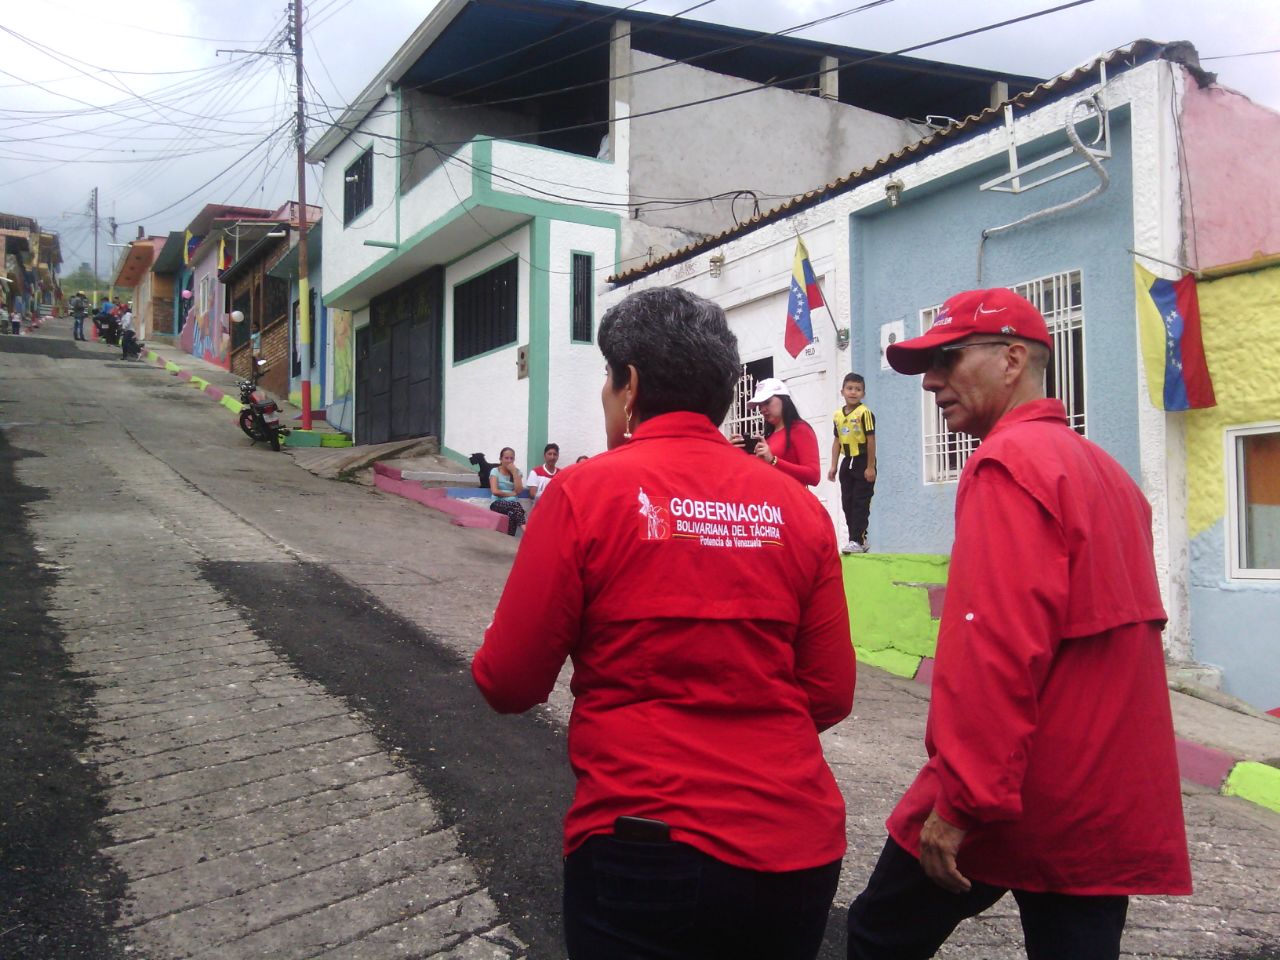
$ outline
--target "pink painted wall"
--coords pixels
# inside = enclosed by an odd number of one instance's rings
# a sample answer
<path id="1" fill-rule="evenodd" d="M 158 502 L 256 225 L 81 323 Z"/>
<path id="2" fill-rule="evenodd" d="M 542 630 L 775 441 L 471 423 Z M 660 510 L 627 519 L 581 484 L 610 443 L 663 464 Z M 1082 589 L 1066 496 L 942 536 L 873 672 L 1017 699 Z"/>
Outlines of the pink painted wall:
<path id="1" fill-rule="evenodd" d="M 1243 95 L 1224 87 L 1201 88 L 1188 75 L 1180 122 L 1186 168 L 1183 180 L 1183 206 L 1195 215 L 1184 219 L 1189 261 L 1202 269 L 1250 259 L 1259 254 L 1280 254 L 1280 179 L 1276 173 L 1280 147 L 1280 113 L 1255 104 Z"/>

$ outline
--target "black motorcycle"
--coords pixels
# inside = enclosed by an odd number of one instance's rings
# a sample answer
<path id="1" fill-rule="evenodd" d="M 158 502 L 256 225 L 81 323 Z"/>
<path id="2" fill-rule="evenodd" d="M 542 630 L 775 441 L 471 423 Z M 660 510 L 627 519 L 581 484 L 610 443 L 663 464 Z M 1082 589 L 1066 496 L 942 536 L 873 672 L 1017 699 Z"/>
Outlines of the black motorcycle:
<path id="1" fill-rule="evenodd" d="M 239 414 L 238 423 L 243 432 L 255 442 L 260 440 L 269 442 L 274 451 L 281 450 L 281 439 L 289 433 L 289 429 L 281 424 L 279 409 L 275 401 L 256 388 L 266 362 L 258 358 L 254 363 L 254 370 L 251 379 L 239 381 L 240 400 L 244 407 Z"/>
<path id="2" fill-rule="evenodd" d="M 111 315 L 95 314 L 93 318 L 93 323 L 97 331 L 100 340 L 112 346 L 120 346 L 121 327 L 118 318 Z"/>
<path id="3" fill-rule="evenodd" d="M 139 359 L 145 347 L 145 342 L 138 339 L 136 335 L 133 331 L 125 331 L 122 336 L 122 359 L 129 360 Z"/>

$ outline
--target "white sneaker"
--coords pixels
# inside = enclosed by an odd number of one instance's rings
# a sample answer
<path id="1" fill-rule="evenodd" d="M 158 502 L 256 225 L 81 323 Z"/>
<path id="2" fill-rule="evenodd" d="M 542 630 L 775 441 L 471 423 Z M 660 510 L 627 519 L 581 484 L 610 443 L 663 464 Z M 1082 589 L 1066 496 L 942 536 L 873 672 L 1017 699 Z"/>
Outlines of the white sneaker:
<path id="1" fill-rule="evenodd" d="M 848 555 L 863 553 L 866 548 L 860 543 L 856 541 L 850 541 L 841 549 L 841 553 Z"/>

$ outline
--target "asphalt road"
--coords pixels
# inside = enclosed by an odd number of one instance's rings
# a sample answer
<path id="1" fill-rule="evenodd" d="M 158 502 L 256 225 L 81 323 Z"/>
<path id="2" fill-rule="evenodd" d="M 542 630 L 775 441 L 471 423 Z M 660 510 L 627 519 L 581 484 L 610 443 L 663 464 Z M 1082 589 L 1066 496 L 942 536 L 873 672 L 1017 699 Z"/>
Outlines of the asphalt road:
<path id="1" fill-rule="evenodd" d="M 562 736 L 571 703 L 564 676 L 548 706 L 521 717 L 493 716 L 476 695 L 465 666 L 491 613 L 516 546 L 509 538 L 451 527 L 432 512 L 354 484 L 320 480 L 242 436 L 231 413 L 155 367 L 121 362 L 109 347 L 74 343 L 54 323 L 46 336 L 0 339 L 0 957 L 340 957 L 553 958 L 563 956 L 559 928 L 560 825 L 573 788 Z M 1125 956 L 1249 960 L 1280 957 L 1280 819 L 1226 798 L 1191 793 L 1185 798 L 1197 890 L 1193 898 L 1141 898 L 1131 909 Z M 853 717 L 823 737 L 849 806 L 849 849 L 823 958 L 842 957 L 843 908 L 863 884 L 883 840 L 882 819 L 918 765 L 927 695 L 915 685 L 864 669 Z M 1022 956 L 1016 910 L 1005 903 L 960 928 L 940 957 L 992 960 Z"/>

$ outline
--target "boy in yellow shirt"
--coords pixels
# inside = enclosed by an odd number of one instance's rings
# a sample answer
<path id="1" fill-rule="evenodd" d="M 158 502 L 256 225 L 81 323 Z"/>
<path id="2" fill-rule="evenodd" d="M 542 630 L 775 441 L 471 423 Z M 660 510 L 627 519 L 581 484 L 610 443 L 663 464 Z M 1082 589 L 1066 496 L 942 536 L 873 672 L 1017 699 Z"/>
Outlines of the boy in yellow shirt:
<path id="1" fill-rule="evenodd" d="M 876 476 L 875 416 L 863 402 L 865 394 L 865 379 L 857 373 L 849 373 L 844 377 L 841 392 L 844 403 L 833 415 L 834 435 L 828 479 L 834 481 L 839 474 L 842 505 L 848 529 L 848 541 L 841 552 L 849 555 L 868 552 L 867 537 L 870 507 Z"/>

